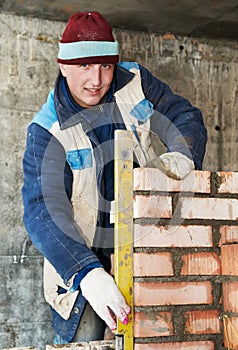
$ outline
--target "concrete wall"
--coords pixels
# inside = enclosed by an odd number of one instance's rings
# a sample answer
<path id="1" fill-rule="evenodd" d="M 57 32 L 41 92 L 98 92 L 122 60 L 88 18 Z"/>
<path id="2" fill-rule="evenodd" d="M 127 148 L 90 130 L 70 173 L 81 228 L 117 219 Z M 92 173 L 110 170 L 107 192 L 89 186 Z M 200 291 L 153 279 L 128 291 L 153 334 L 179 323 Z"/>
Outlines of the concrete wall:
<path id="1" fill-rule="evenodd" d="M 238 86 L 237 82 L 238 72 L 238 60 L 237 56 L 238 42 L 211 41 L 207 40 L 187 38 L 176 38 L 172 35 L 165 35 L 162 37 L 158 35 L 120 31 L 117 36 L 118 40 L 122 43 L 122 60 L 136 60 L 150 69 L 159 78 L 169 84 L 174 91 L 186 97 L 194 104 L 202 110 L 206 126 L 208 130 L 208 138 L 207 152 L 204 163 L 204 169 L 212 171 L 223 170 L 238 171 L 238 152 L 237 148 L 238 122 Z"/>
<path id="2" fill-rule="evenodd" d="M 42 294 L 42 259 L 27 239 L 27 236 L 22 224 L 22 211 L 21 190 L 23 177 L 21 163 L 25 144 L 26 128 L 33 115 L 44 101 L 48 90 L 52 87 L 57 70 L 57 66 L 51 58 L 56 54 L 55 41 L 63 25 L 31 19 L 0 14 L 0 74 L 1 80 L 0 97 L 1 101 L 0 108 L 0 123 L 1 137 L 0 162 L 2 171 L 0 179 L 1 196 L 0 201 L 1 214 L 0 218 L 0 288 L 1 292 L 0 303 L 0 348 L 32 345 L 39 346 L 52 339 L 53 335 L 50 323 L 50 313 L 44 302 Z"/>
<path id="3" fill-rule="evenodd" d="M 1 79 L 0 94 L 0 123 L 1 137 L 0 162 L 2 171 L 0 181 L 1 196 L 0 201 L 0 238 L 1 242 L 0 255 L 0 348 L 19 346 L 32 346 L 43 347 L 52 341 L 53 333 L 50 323 L 50 314 L 42 295 L 42 258 L 28 240 L 22 224 L 22 207 L 21 198 L 22 176 L 21 160 L 24 152 L 26 129 L 31 118 L 44 102 L 48 92 L 53 85 L 58 69 L 55 58 L 57 53 L 57 42 L 66 23 L 45 21 L 31 18 L 13 16 L 0 13 L 0 75 Z M 122 60 L 136 60 L 149 68 L 176 91 L 182 94 L 202 109 L 209 134 L 208 149 L 204 166 L 205 170 L 238 170 L 237 142 L 238 110 L 237 97 L 237 59 L 238 48 L 236 43 L 195 40 L 190 38 L 175 38 L 171 36 L 161 36 L 115 30 L 116 35 L 121 44 Z"/>

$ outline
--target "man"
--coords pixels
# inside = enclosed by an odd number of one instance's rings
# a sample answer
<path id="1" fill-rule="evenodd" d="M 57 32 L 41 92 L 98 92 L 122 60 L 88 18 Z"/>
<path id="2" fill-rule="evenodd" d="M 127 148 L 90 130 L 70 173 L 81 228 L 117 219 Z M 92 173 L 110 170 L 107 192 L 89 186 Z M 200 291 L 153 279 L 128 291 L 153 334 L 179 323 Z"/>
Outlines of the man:
<path id="1" fill-rule="evenodd" d="M 127 129 L 133 131 L 135 166 L 162 166 L 167 175 L 177 179 L 183 179 L 194 169 L 201 169 L 206 145 L 206 131 L 200 111 L 183 98 L 174 94 L 168 86 L 156 78 L 145 68 L 134 62 L 125 62 L 119 63 L 118 44 L 114 39 L 110 24 L 97 12 L 81 12 L 73 15 L 69 20 L 59 44 L 58 62 L 60 70 L 56 81 L 54 90 L 50 92 L 46 103 L 32 121 L 28 129 L 26 149 L 23 162 L 24 176 L 23 196 L 24 206 L 24 224 L 33 243 L 45 258 L 44 275 L 45 298 L 51 306 L 54 328 L 56 332 L 55 343 L 62 344 L 74 341 L 87 341 L 103 339 L 105 324 L 113 331 L 116 327 L 115 315 L 126 325 L 130 309 L 110 275 L 111 264 L 110 259 L 113 249 L 113 225 L 110 221 L 110 210 L 114 195 L 114 165 L 113 161 L 114 133 L 115 129 Z M 152 133 L 160 138 L 168 151 L 157 157 L 150 137 Z"/>

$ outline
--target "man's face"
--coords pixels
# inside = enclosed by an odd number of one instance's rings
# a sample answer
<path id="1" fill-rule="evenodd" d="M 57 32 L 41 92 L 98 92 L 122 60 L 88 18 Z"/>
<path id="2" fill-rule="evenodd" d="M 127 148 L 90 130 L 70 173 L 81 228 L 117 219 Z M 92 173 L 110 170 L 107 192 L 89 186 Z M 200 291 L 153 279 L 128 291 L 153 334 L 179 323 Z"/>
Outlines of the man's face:
<path id="1" fill-rule="evenodd" d="M 88 108 L 97 105 L 106 94 L 110 87 L 113 77 L 114 68 L 115 64 L 91 64 L 71 65 L 59 64 L 62 75 L 65 77 L 70 91 L 75 101 L 82 107 Z"/>

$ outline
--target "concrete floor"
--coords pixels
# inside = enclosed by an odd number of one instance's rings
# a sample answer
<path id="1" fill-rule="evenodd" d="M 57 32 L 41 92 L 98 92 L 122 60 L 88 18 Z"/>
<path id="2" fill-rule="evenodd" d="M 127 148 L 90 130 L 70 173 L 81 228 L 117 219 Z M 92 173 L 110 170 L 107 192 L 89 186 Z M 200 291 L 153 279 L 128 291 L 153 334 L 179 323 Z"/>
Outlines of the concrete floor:
<path id="1" fill-rule="evenodd" d="M 225 39 L 238 40 L 238 0 L 160 0 L 123 0 L 119 1 L 113 0 L 98 0 L 92 1 L 84 0 L 55 0 L 51 1 L 47 0 L 0 0 L 0 10 L 6 12 L 16 14 L 63 21 L 67 21 L 68 17 L 73 13 L 77 11 L 90 11 L 95 10 L 101 12 L 109 21 L 113 27 L 138 31 L 162 33 L 168 32 L 180 36 L 203 37 L 219 39 Z"/>

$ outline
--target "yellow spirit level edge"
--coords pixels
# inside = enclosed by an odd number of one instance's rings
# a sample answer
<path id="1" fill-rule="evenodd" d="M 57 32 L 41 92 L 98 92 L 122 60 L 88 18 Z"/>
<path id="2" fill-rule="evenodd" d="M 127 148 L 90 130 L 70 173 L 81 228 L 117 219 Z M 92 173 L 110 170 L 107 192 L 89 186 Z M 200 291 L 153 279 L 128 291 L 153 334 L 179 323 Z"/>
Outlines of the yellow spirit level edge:
<path id="1" fill-rule="evenodd" d="M 114 241 L 114 272 L 115 280 L 119 288 L 131 309 L 131 313 L 129 317 L 129 321 L 127 325 L 122 324 L 118 319 L 117 324 L 117 333 L 120 338 L 120 345 L 116 345 L 116 350 L 133 350 L 134 346 L 133 335 L 133 158 L 132 135 L 131 131 L 120 130 L 115 131 L 115 187 L 114 230 L 115 234 Z"/>

